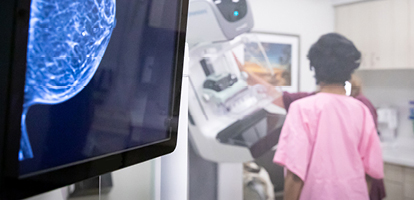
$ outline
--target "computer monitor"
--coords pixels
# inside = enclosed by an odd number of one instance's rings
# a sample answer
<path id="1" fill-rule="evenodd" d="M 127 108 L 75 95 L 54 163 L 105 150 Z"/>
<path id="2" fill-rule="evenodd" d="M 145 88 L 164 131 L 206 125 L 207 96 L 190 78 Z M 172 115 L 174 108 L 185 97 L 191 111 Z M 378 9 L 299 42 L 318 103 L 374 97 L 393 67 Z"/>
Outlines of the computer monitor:
<path id="1" fill-rule="evenodd" d="M 172 152 L 176 144 L 182 72 L 188 4 L 187 0 L 10 0 L 1 3 L 0 22 L 4 27 L 0 35 L 0 130 L 1 199 L 20 199 L 125 167 Z"/>

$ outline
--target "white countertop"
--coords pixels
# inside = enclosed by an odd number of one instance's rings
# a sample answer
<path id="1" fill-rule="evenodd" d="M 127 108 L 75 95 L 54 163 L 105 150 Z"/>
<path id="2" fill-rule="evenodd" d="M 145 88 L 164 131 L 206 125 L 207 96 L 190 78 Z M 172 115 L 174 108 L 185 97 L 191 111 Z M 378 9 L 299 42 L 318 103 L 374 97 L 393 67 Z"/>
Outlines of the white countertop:
<path id="1" fill-rule="evenodd" d="M 414 138 L 400 138 L 395 141 L 391 142 L 384 142 L 380 145 L 382 145 L 383 160 L 387 163 L 395 164 L 414 168 Z"/>

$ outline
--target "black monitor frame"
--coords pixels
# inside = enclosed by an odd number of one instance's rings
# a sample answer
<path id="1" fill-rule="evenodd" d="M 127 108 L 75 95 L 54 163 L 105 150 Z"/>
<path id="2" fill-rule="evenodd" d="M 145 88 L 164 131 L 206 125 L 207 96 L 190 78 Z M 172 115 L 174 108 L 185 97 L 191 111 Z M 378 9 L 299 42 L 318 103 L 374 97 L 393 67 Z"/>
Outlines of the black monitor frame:
<path id="1" fill-rule="evenodd" d="M 165 141 L 114 154 L 101 156 L 90 160 L 62 167 L 23 178 L 19 177 L 19 166 L 18 153 L 20 145 L 20 138 L 21 132 L 20 128 L 22 108 L 24 97 L 25 74 L 26 68 L 26 58 L 31 0 L 8 0 L 0 2 L 0 26 L 2 30 L 0 33 L 0 199 L 21 199 L 68 185 L 89 178 L 94 177 L 129 166 L 160 156 L 170 153 L 175 149 L 177 137 L 181 90 L 188 9 L 188 0 L 180 0 L 181 9 L 179 12 L 179 19 L 177 24 L 175 66 L 172 86 L 170 132 L 170 138 Z"/>

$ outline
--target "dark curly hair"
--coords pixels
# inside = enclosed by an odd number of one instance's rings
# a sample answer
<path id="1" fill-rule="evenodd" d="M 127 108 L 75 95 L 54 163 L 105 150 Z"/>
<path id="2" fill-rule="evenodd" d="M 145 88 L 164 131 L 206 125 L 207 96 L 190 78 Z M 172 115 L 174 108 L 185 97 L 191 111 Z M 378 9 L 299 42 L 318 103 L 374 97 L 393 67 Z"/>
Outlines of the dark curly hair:
<path id="1" fill-rule="evenodd" d="M 314 68 L 315 72 L 315 76 L 317 84 L 321 83 L 321 82 L 329 84 L 336 83 L 345 83 L 346 81 L 351 79 L 351 76 L 355 69 L 359 67 L 361 58 L 361 54 L 350 40 L 339 34 L 335 33 L 330 33 L 320 37 L 318 41 L 314 44 L 312 46 L 308 54 L 308 58 L 310 61 L 311 69 Z"/>

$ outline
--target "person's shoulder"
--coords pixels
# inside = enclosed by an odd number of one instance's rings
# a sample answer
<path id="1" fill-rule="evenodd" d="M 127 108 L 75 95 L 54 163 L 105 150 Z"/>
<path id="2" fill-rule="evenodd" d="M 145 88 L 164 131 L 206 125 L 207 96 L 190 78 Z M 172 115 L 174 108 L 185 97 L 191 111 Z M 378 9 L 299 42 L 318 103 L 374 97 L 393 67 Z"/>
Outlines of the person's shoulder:
<path id="1" fill-rule="evenodd" d="M 316 93 L 308 92 L 297 92 L 293 93 L 285 91 L 283 93 L 284 98 L 285 97 L 287 97 L 293 101 L 308 97 L 309 96 L 311 96 L 315 94 Z"/>
<path id="2" fill-rule="evenodd" d="M 298 92 L 294 93 L 286 92 L 287 91 L 283 92 L 283 103 L 287 112 L 289 109 L 291 104 L 296 101 L 307 97 L 312 95 L 315 93 L 303 92 Z"/>
<path id="3" fill-rule="evenodd" d="M 354 98 L 349 96 L 333 94 L 325 93 L 316 93 L 318 94 L 314 95 L 301 99 L 296 102 L 300 106 L 307 107 L 314 106 L 319 109 L 329 108 L 329 109 L 333 106 L 343 105 L 347 105 L 356 108 L 354 107 L 358 107 L 365 108 L 366 107 L 363 102 L 360 101 Z"/>
<path id="4" fill-rule="evenodd" d="M 350 96 L 349 101 L 358 106 L 368 109 L 367 104 L 367 102 L 370 103 L 368 99 L 366 97 L 362 97 L 359 96 L 355 97 L 351 97 Z"/>
<path id="5" fill-rule="evenodd" d="M 309 108 L 313 106 L 315 102 L 319 101 L 318 100 L 318 97 L 315 95 L 310 95 L 312 96 L 307 96 L 303 98 L 297 100 L 292 103 L 291 106 L 292 107 Z"/>
<path id="6" fill-rule="evenodd" d="M 348 100 L 349 104 L 354 107 L 353 108 L 353 109 L 356 113 L 357 110 L 360 110 L 363 114 L 364 116 L 368 116 L 368 112 L 371 116 L 372 115 L 371 106 L 375 111 L 375 109 L 368 99 L 364 97 L 360 97 L 356 98 L 354 97 L 350 97 Z"/>

